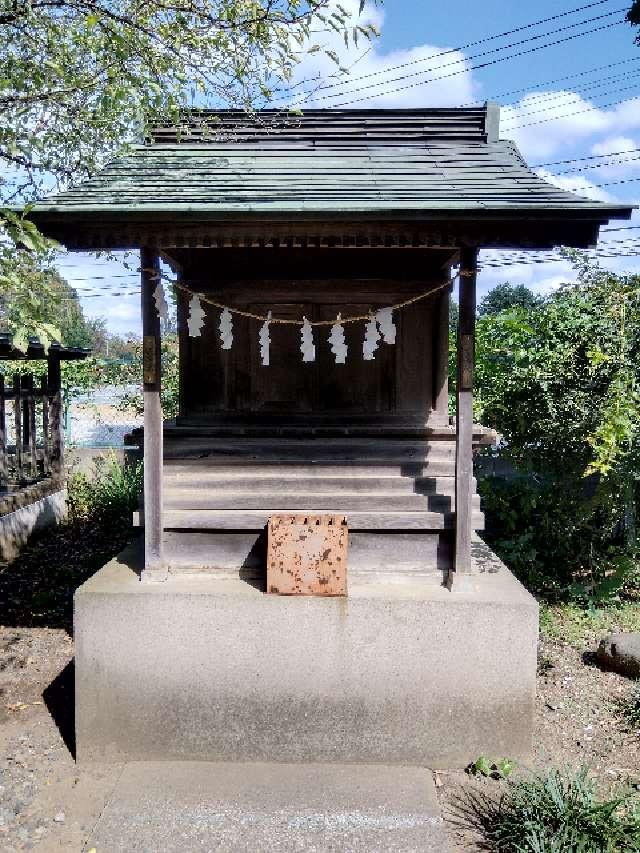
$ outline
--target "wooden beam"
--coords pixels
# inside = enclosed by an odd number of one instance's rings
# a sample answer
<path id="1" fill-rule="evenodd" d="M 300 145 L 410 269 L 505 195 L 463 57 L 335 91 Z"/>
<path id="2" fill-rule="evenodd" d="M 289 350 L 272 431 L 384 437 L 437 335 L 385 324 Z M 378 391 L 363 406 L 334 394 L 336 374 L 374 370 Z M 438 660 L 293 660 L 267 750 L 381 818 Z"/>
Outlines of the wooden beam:
<path id="1" fill-rule="evenodd" d="M 47 380 L 50 403 L 50 425 L 51 445 L 50 460 L 51 476 L 57 480 L 64 480 L 64 443 L 63 410 L 61 383 L 60 355 L 51 349 L 47 358 Z"/>
<path id="2" fill-rule="evenodd" d="M 23 446 L 22 441 L 22 415 L 21 392 L 21 375 L 17 372 L 13 377 L 14 422 L 15 450 L 15 467 L 16 473 L 15 478 L 17 483 L 21 483 L 23 470 L 22 459 L 22 450 Z"/>
<path id="3" fill-rule="evenodd" d="M 160 320 L 154 298 L 154 291 L 160 279 L 160 269 L 158 251 L 143 247 L 140 251 L 141 269 L 141 299 L 143 343 L 144 452 L 144 561 L 143 580 L 156 580 L 166 578 L 166 568 L 163 557 L 163 505 L 162 487 L 163 475 L 163 420 L 161 400 L 161 335 Z"/>
<path id="4" fill-rule="evenodd" d="M 34 378 L 32 372 L 24 378 L 24 384 L 27 394 L 25 401 L 23 429 L 25 437 L 24 443 L 26 448 L 28 445 L 30 457 L 31 477 L 37 480 L 38 474 L 36 434 L 36 418 L 35 395 Z"/>
<path id="5" fill-rule="evenodd" d="M 5 393 L 5 379 L 4 375 L 0 374 L 0 487 L 8 485 L 8 479 L 7 435 L 6 422 Z"/>
<path id="6" fill-rule="evenodd" d="M 477 248 L 462 248 L 460 262 L 459 315 L 457 349 L 456 464 L 456 514 L 454 571 L 459 574 L 472 572 L 471 559 L 473 472 L 472 440 L 473 428 L 473 381 L 475 354 L 475 325 L 476 303 Z"/>
<path id="7" fill-rule="evenodd" d="M 43 475 L 47 477 L 50 473 L 50 445 L 49 422 L 49 407 L 48 384 L 46 376 L 41 376 L 42 421 L 43 443 L 42 460 L 43 458 Z"/>

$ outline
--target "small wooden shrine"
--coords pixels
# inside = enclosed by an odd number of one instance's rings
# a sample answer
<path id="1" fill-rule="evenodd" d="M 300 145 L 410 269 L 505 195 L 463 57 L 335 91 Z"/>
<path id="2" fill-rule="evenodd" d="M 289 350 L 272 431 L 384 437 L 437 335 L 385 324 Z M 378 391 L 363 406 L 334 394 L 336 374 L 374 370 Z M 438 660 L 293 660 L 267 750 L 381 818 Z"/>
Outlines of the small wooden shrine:
<path id="1" fill-rule="evenodd" d="M 164 584 L 140 583 L 134 558 L 125 554 L 105 566 L 75 593 L 77 743 L 79 761 L 171 758 L 258 761 L 326 761 L 463 766 L 481 754 L 523 756 L 530 750 L 534 706 L 538 604 L 473 534 L 483 523 L 473 475 L 473 446 L 486 436 L 472 421 L 477 254 L 481 248 L 541 249 L 594 246 L 601 226 L 613 218 L 629 218 L 631 208 L 578 197 L 544 181 L 527 166 L 513 142 L 499 138 L 499 108 L 489 103 L 483 109 L 309 110 L 302 117 L 280 113 L 190 112 L 180 128 L 156 127 L 147 142 L 114 161 L 92 179 L 36 206 L 31 215 L 43 231 L 71 249 L 139 249 L 144 346 L 144 580 L 165 580 Z M 270 517 L 345 516 L 348 523 L 348 598 L 268 595 L 249 576 L 265 568 L 265 528 Z M 179 293 L 180 399 L 178 418 L 162 425 L 159 317 L 164 307 L 162 258 Z M 449 412 L 449 299 L 454 280 L 460 283 L 455 417 Z M 497 571 L 480 573 L 479 552 Z"/>
<path id="2" fill-rule="evenodd" d="M 145 350 L 145 566 L 148 577 L 186 569 L 254 568 L 264 562 L 264 529 L 272 512 L 342 512 L 349 518 L 352 567 L 468 572 L 471 532 L 484 524 L 472 476 L 472 396 L 477 252 L 482 247 L 545 249 L 558 245 L 585 247 L 595 244 L 600 226 L 611 218 L 628 217 L 630 208 L 583 199 L 547 183 L 530 171 L 513 143 L 499 138 L 499 108 L 489 103 L 482 109 L 308 111 L 300 117 L 281 113 L 191 112 L 181 128 L 156 127 L 150 139 L 85 183 L 36 206 L 33 216 L 41 228 L 71 249 L 140 249 Z M 178 280 L 180 353 L 180 412 L 176 420 L 161 427 L 159 321 L 155 297 L 162 257 Z M 449 417 L 449 301 L 455 269 L 460 278 L 460 324 L 458 340 L 457 419 Z M 392 345 L 373 324 L 373 351 L 366 352 L 367 323 L 391 305 Z M 330 332 L 337 318 L 347 358 L 337 357 Z M 269 365 L 263 364 L 260 331 L 268 317 Z M 306 320 L 313 360 L 301 354 L 301 324 Z M 226 308 L 231 342 L 225 343 L 220 313 Z"/>

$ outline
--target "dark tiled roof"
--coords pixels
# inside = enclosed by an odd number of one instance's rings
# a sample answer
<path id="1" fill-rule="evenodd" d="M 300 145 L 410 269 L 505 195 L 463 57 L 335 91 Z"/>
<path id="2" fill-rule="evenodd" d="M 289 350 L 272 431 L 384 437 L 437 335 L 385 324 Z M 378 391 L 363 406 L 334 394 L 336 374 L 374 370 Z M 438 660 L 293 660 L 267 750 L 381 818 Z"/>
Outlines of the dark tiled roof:
<path id="1" fill-rule="evenodd" d="M 628 205 L 607 205 L 564 191 L 541 179 L 528 167 L 513 142 L 497 139 L 498 109 L 491 105 L 482 109 L 366 110 L 313 110 L 299 116 L 268 111 L 252 115 L 235 111 L 190 113 L 182 128 L 155 128 L 146 145 L 137 146 L 105 167 L 100 173 L 80 185 L 36 205 L 34 213 L 72 215 L 98 213 L 121 214 L 172 213 L 205 217 L 283 214 L 427 214 L 459 213 L 515 216 L 553 214 L 582 215 L 603 221 L 615 216 L 629 216 Z"/>

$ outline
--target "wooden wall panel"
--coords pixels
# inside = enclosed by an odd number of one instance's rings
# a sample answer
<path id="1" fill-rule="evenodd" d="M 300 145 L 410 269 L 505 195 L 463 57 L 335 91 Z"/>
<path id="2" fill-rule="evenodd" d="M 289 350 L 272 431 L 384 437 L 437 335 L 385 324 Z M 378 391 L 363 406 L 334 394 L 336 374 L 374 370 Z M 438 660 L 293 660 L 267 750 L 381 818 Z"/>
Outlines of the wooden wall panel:
<path id="1" fill-rule="evenodd" d="M 380 342 L 374 361 L 363 360 L 364 321 L 344 326 L 349 352 L 346 365 L 336 364 L 328 342 L 330 326 L 314 327 L 316 362 L 303 364 L 300 349 L 300 327 L 271 325 L 271 364 L 267 368 L 261 364 L 258 338 L 260 322 L 234 315 L 234 343 L 231 351 L 221 351 L 218 335 L 219 309 L 205 305 L 207 316 L 201 338 L 190 338 L 182 348 L 187 354 L 188 366 L 181 371 L 186 380 L 184 417 L 206 420 L 223 414 L 238 417 L 244 414 L 299 418 L 306 414 L 321 417 L 399 416 L 423 424 L 429 419 L 433 405 L 435 324 L 439 320 L 438 299 L 421 301 L 394 315 L 398 332 L 395 346 Z M 388 306 L 428 287 L 427 283 L 367 279 L 283 281 L 279 280 L 225 282 L 210 291 L 220 302 L 265 315 L 270 308 L 276 316 L 333 319 L 339 311 L 345 317 Z M 193 290 L 202 289 L 202 271 L 194 276 Z M 189 287 L 189 274 L 183 279 Z"/>

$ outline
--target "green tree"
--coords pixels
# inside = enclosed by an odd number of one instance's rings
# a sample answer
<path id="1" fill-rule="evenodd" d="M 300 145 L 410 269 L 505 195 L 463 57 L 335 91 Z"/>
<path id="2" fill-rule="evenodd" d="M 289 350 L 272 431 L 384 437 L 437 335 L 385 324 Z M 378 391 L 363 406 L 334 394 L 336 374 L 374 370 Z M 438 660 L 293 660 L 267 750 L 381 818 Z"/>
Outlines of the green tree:
<path id="1" fill-rule="evenodd" d="M 56 336 L 47 311 L 47 279 L 40 274 L 52 260 L 46 253 L 48 245 L 34 227 L 9 205 L 27 203 L 48 191 L 69 185 L 93 173 L 108 159 L 142 138 L 151 123 L 162 121 L 180 127 L 182 110 L 190 106 L 232 106 L 247 110 L 268 102 L 274 89 L 290 82 L 295 66 L 305 54 L 323 50 L 338 63 L 325 34 L 338 34 L 349 44 L 361 35 L 369 39 L 376 30 L 330 0 L 146 0 L 0 0 L 0 288 L 31 294 L 29 299 L 20 295 L 19 320 L 11 327 L 16 345 L 23 346 L 31 333 L 45 342 Z M 17 247 L 41 253 L 38 263 Z"/>
<path id="2" fill-rule="evenodd" d="M 0 327 L 12 332 L 20 348 L 24 349 L 29 336 L 35 334 L 46 346 L 54 339 L 68 346 L 94 348 L 105 334 L 105 320 L 87 320 L 84 316 L 77 294 L 57 271 L 49 266 L 41 266 L 37 255 L 25 253 L 21 260 L 20 271 L 0 277 Z M 25 321 L 25 317 L 31 319 L 31 323 Z"/>
<path id="3" fill-rule="evenodd" d="M 478 316 L 496 315 L 513 308 L 534 309 L 542 303 L 542 299 L 524 285 L 515 285 L 505 282 L 494 287 L 481 301 L 478 308 Z"/>
<path id="4" fill-rule="evenodd" d="M 640 26 L 640 0 L 634 0 L 630 9 L 627 15 L 627 20 L 634 26 Z M 636 36 L 636 42 L 640 44 L 640 36 Z"/>
<path id="5" fill-rule="evenodd" d="M 593 266 L 572 253 L 579 270 L 578 283 L 564 286 L 533 309 L 516 308 L 480 318 L 477 325 L 477 373 L 476 418 L 499 431 L 504 444 L 504 450 L 522 476 L 506 483 L 492 482 L 483 487 L 489 518 L 494 518 L 493 534 L 503 555 L 535 585 L 557 583 L 566 587 L 577 576 L 603 579 L 615 561 L 635 553 L 640 473 L 640 276 L 618 276 Z"/>

